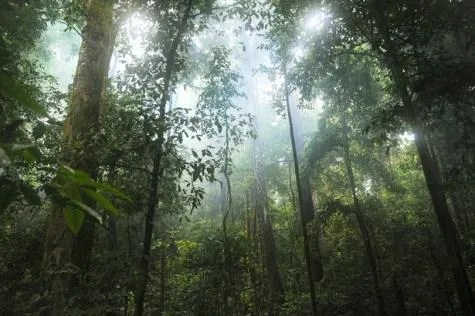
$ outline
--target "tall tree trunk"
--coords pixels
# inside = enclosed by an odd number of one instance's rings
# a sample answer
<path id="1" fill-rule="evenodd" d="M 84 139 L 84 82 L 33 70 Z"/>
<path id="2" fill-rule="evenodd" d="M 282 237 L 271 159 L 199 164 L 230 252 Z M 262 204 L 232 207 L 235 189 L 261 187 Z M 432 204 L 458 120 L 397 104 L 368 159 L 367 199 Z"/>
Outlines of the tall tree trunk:
<path id="1" fill-rule="evenodd" d="M 385 310 L 383 297 L 377 269 L 377 264 L 376 259 L 371 242 L 370 234 L 364 216 L 356 191 L 356 186 L 349 149 L 348 132 L 348 126 L 346 118 L 346 108 L 342 116 L 343 133 L 344 143 L 344 159 L 349 183 L 353 200 L 354 208 L 357 220 L 363 240 L 365 249 L 374 283 L 374 287 L 378 308 L 378 312 L 380 316 L 388 315 Z"/>
<path id="2" fill-rule="evenodd" d="M 301 172 L 301 184 L 302 196 L 304 203 L 302 213 L 305 223 L 310 227 L 307 227 L 307 232 L 310 252 L 311 266 L 313 270 L 312 275 L 314 279 L 314 282 L 319 282 L 323 277 L 323 268 L 321 256 L 319 237 L 319 224 L 315 214 L 315 210 L 313 198 L 313 194 L 311 182 L 311 175 L 312 169 L 308 164 Z M 302 165 L 302 161 L 301 157 L 304 152 L 304 140 L 302 132 L 302 122 L 299 110 L 295 105 L 296 103 L 292 97 L 292 101 L 289 104 L 290 112 L 292 116 L 293 132 L 295 139 L 297 155 L 299 166 Z M 289 95 L 289 97 L 289 102 L 291 99 Z"/>
<path id="3" fill-rule="evenodd" d="M 158 310 L 158 315 L 164 315 L 166 306 L 167 291 L 166 293 L 167 287 L 166 285 L 167 279 L 166 271 L 167 267 L 167 257 L 165 249 L 166 250 L 167 246 L 165 242 L 165 240 L 164 239 L 160 251 L 160 298 Z"/>
<path id="4" fill-rule="evenodd" d="M 114 215 L 110 214 L 108 216 L 108 235 L 109 249 L 113 251 L 117 249 L 117 229 L 116 218 Z M 114 160 L 109 167 L 108 179 L 108 183 L 113 184 L 115 180 L 115 178 L 117 174 L 116 164 L 116 160 Z"/>
<path id="5" fill-rule="evenodd" d="M 96 178 L 98 165 L 97 158 L 98 147 L 97 138 L 100 129 L 102 100 L 106 87 L 107 76 L 116 33 L 114 29 L 113 18 L 113 7 L 116 0 L 90 0 L 86 9 L 86 24 L 83 31 L 83 37 L 66 120 L 64 126 L 65 149 L 64 163 L 75 169 L 85 172 L 92 178 Z M 90 261 L 94 234 L 94 221 L 88 215 L 79 233 L 75 235 L 69 230 L 64 220 L 62 205 L 53 204 L 48 224 L 43 263 L 43 271 L 48 274 L 47 287 L 51 294 L 51 315 L 65 315 L 66 298 L 72 294 L 75 283 L 73 272 L 67 267 L 72 265 L 80 269 L 87 269 Z M 94 208 L 94 203 L 89 200 L 84 200 L 88 205 Z M 68 269 L 68 273 L 63 272 Z"/>
<path id="6" fill-rule="evenodd" d="M 450 213 L 445 192 L 442 185 L 441 176 L 434 159 L 431 155 L 422 128 L 422 124 L 418 118 L 413 104 L 407 91 L 406 84 L 400 91 L 403 101 L 407 109 L 411 111 L 412 121 L 412 128 L 415 135 L 415 141 L 420 161 L 437 219 L 443 238 L 453 275 L 457 292 L 462 309 L 465 315 L 475 315 L 475 303 L 471 284 L 467 274 L 463 260 L 461 244 L 456 228 L 455 224 Z"/>
<path id="7" fill-rule="evenodd" d="M 160 176 L 163 171 L 161 167 L 164 150 L 163 145 L 164 145 L 166 129 L 165 122 L 165 118 L 166 106 L 169 99 L 170 87 L 176 59 L 178 48 L 182 40 L 186 30 L 193 4 L 193 0 L 188 0 L 186 7 L 176 34 L 171 45 L 169 50 L 166 55 L 166 64 L 164 78 L 163 94 L 162 94 L 159 105 L 159 125 L 157 133 L 157 139 L 155 142 L 153 165 L 150 183 L 144 237 L 143 249 L 140 264 L 139 278 L 135 298 L 136 303 L 135 316 L 142 316 L 144 311 L 144 303 L 147 284 L 149 271 L 150 252 L 153 232 L 156 208 L 158 204 L 158 188 Z"/>
<path id="8" fill-rule="evenodd" d="M 235 306 L 237 298 L 235 292 L 234 284 L 232 279 L 233 275 L 231 257 L 231 250 L 229 244 L 227 225 L 228 219 L 231 211 L 232 199 L 231 184 L 229 174 L 229 146 L 230 134 L 227 116 L 225 113 L 225 152 L 223 173 L 226 187 L 222 191 L 224 195 L 224 202 L 222 206 L 223 210 L 223 217 L 222 221 L 223 233 L 223 245 L 224 267 L 225 272 L 224 289 L 224 308 L 226 315 L 234 314 L 234 309 L 230 314 L 228 303 L 228 298 L 232 293 L 234 302 L 233 307 Z"/>
<path id="9" fill-rule="evenodd" d="M 466 315 L 475 315 L 475 302 L 471 284 L 467 274 L 463 259 L 460 240 L 456 228 L 455 224 L 450 214 L 445 192 L 442 183 L 442 179 L 433 156 L 431 155 L 422 122 L 419 117 L 417 109 L 409 92 L 410 86 L 397 58 L 393 53 L 398 51 L 394 46 L 389 32 L 387 20 L 386 21 L 384 2 L 374 0 L 376 24 L 385 43 L 385 61 L 390 71 L 397 90 L 409 117 L 409 121 L 415 136 L 415 142 L 425 179 L 432 201 L 434 211 L 441 231 L 454 279 L 455 285 L 462 311 Z"/>
<path id="10" fill-rule="evenodd" d="M 262 173 L 262 168 L 259 157 L 257 157 L 256 149 L 257 145 L 255 140 L 254 145 L 254 169 L 256 180 L 257 193 L 256 200 L 256 217 L 262 233 L 262 245 L 263 257 L 266 269 L 267 275 L 269 301 L 268 315 L 278 315 L 280 308 L 284 301 L 285 294 L 278 264 L 277 255 L 277 249 L 273 233 L 272 225 L 268 214 L 270 210 L 268 199 L 266 181 Z"/>
<path id="11" fill-rule="evenodd" d="M 397 309 L 396 310 L 396 315 L 401 316 L 407 316 L 407 312 L 405 304 L 405 300 L 403 291 L 399 284 L 395 275 L 392 276 L 392 281 L 395 292 Z"/>
<path id="12" fill-rule="evenodd" d="M 456 198 L 453 189 L 449 189 L 447 193 L 449 205 L 452 209 L 455 220 L 456 228 L 460 234 L 464 235 L 468 228 L 465 221 L 463 217 L 464 210 L 462 206 Z M 438 170 L 438 173 L 442 175 L 445 172 L 447 172 L 446 167 L 448 164 L 446 156 L 445 158 L 446 153 L 441 150 L 438 150 L 433 139 L 432 135 L 428 135 L 428 144 L 430 153 Z"/>
<path id="13" fill-rule="evenodd" d="M 257 283 L 258 277 L 258 271 L 257 267 L 261 265 L 259 258 L 260 258 L 259 251 L 258 231 L 257 206 L 257 202 L 254 203 L 252 222 L 252 255 L 253 259 L 251 269 L 251 278 L 253 297 L 253 315 L 258 315 L 259 307 L 259 294 L 258 281 Z M 257 201 L 257 198 L 254 193 L 254 200 Z"/>
<path id="14" fill-rule="evenodd" d="M 266 267 L 268 287 L 269 303 L 267 315 L 273 316 L 279 314 L 280 307 L 284 301 L 284 290 L 277 259 L 277 249 L 274 237 L 272 225 L 268 213 L 268 201 L 267 196 L 262 196 L 266 191 L 265 185 L 261 183 L 260 195 L 259 200 L 257 203 L 257 218 L 262 234 L 262 241 L 263 243 L 262 248 L 264 252 L 263 258 Z"/>
<path id="15" fill-rule="evenodd" d="M 431 230 L 427 230 L 428 238 L 428 247 L 430 256 L 434 265 L 440 282 L 447 300 L 447 304 L 451 311 L 452 315 L 456 315 L 454 305 L 452 301 L 452 297 L 453 293 L 451 287 L 447 283 L 444 273 L 443 269 L 435 253 L 434 245 L 433 241 L 433 237 L 430 231 Z"/>
<path id="16" fill-rule="evenodd" d="M 313 274 L 315 270 L 312 267 L 312 262 L 310 244 L 308 238 L 305 210 L 306 203 L 304 199 L 304 193 L 301 182 L 302 180 L 299 167 L 298 158 L 291 111 L 290 106 L 289 94 L 290 92 L 288 86 L 286 65 L 284 61 L 283 67 L 284 79 L 284 90 L 287 113 L 289 124 L 289 130 L 291 141 L 294 164 L 294 171 L 296 180 L 298 200 L 299 200 L 300 212 L 302 224 L 302 231 L 304 242 L 304 250 L 307 268 L 311 302 L 312 304 L 312 314 L 313 316 L 317 315 L 317 307 L 315 286 L 314 282 L 316 278 Z"/>

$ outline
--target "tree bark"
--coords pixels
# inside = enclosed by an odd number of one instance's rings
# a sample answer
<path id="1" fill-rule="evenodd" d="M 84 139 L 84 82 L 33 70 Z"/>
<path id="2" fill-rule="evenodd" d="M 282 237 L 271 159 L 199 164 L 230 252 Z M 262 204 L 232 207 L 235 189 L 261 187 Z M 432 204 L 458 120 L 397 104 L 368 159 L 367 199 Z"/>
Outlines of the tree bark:
<path id="1" fill-rule="evenodd" d="M 289 126 L 289 130 L 291 141 L 294 164 L 294 171 L 296 180 L 298 200 L 299 200 L 300 212 L 302 224 L 302 231 L 304 242 L 304 250 L 307 268 L 309 288 L 310 290 L 310 295 L 312 306 L 312 314 L 313 316 L 317 315 L 317 307 L 315 286 L 314 281 L 315 281 L 314 270 L 312 267 L 312 262 L 310 245 L 308 240 L 307 225 L 305 219 L 305 202 L 303 194 L 302 183 L 301 184 L 302 179 L 300 173 L 296 144 L 293 126 L 292 116 L 290 108 L 289 91 L 287 80 L 287 72 L 285 62 L 285 60 L 283 65 L 284 81 L 284 90 Z"/>
<path id="2" fill-rule="evenodd" d="M 158 189 L 160 174 L 163 173 L 161 166 L 163 155 L 163 147 L 165 139 L 166 128 L 165 123 L 165 118 L 166 106 L 169 99 L 170 87 L 178 49 L 186 30 L 193 4 L 193 0 L 188 0 L 185 10 L 170 48 L 166 55 L 166 64 L 164 78 L 163 94 L 162 94 L 159 105 L 159 127 L 157 133 L 157 139 L 155 143 L 155 149 L 152 172 L 150 181 L 148 205 L 147 209 L 142 256 L 140 262 L 139 278 L 135 298 L 136 301 L 135 316 L 142 316 L 144 312 L 144 303 L 149 271 L 150 252 L 151 246 L 156 208 L 158 204 Z"/>
<path id="3" fill-rule="evenodd" d="M 112 252 L 113 251 L 117 249 L 117 227 L 116 218 L 113 214 L 108 214 L 108 236 L 109 248 Z M 113 184 L 115 180 L 117 173 L 116 165 L 116 161 L 115 160 L 110 164 L 109 168 L 108 179 L 108 183 Z"/>
<path id="4" fill-rule="evenodd" d="M 224 267 L 225 272 L 224 287 L 224 308 L 226 315 L 233 315 L 235 311 L 229 312 L 228 299 L 232 292 L 235 304 L 237 300 L 234 286 L 232 266 L 231 258 L 232 254 L 229 245 L 227 226 L 227 222 L 231 211 L 232 199 L 231 184 L 229 174 L 229 140 L 230 136 L 228 120 L 225 113 L 225 151 L 223 175 L 224 175 L 226 187 L 221 191 L 224 195 L 224 202 L 222 206 L 223 210 L 222 229 L 223 227 L 223 245 Z"/>
<path id="5" fill-rule="evenodd" d="M 166 252 L 167 244 L 166 246 L 165 241 L 164 239 L 160 251 L 160 298 L 158 310 L 158 315 L 164 315 L 165 313 L 166 304 L 167 292 L 166 293 L 167 287 L 167 274 L 166 276 L 167 270 L 167 256 Z"/>
<path id="6" fill-rule="evenodd" d="M 348 134 L 348 127 L 346 117 L 346 108 L 345 111 L 342 115 L 343 134 L 344 142 L 344 159 L 349 183 L 353 200 L 354 208 L 355 213 L 362 237 L 372 276 L 378 309 L 378 314 L 381 316 L 387 315 L 384 305 L 384 301 L 383 297 L 377 269 L 377 264 L 371 241 L 370 235 L 356 191 L 356 185 L 354 177 L 349 149 Z"/>
<path id="7" fill-rule="evenodd" d="M 116 0 L 90 0 L 86 9 L 86 22 L 83 32 L 83 37 L 66 119 L 64 125 L 64 163 L 72 168 L 86 172 L 92 179 L 96 178 L 98 165 L 97 156 L 99 145 L 97 140 L 100 129 L 103 96 L 106 88 L 106 83 L 111 56 L 115 40 L 115 36 L 113 20 L 113 7 Z M 65 315 L 67 297 L 73 294 L 75 285 L 74 272 L 78 269 L 87 269 L 90 261 L 94 234 L 94 220 L 88 215 L 79 233 L 75 236 L 68 228 L 64 219 L 62 206 L 53 203 L 48 225 L 43 262 L 43 271 L 48 277 L 46 285 L 51 294 L 51 315 Z M 84 199 L 86 203 L 94 209 L 94 202 Z"/>
<path id="8" fill-rule="evenodd" d="M 438 277 L 442 287 L 443 287 L 443 291 L 446 296 L 447 301 L 447 305 L 448 305 L 451 311 L 452 315 L 456 315 L 455 309 L 452 300 L 452 295 L 453 293 L 451 288 L 447 283 L 446 279 L 444 275 L 444 272 L 438 259 L 435 253 L 433 239 L 433 238 L 431 233 L 430 230 L 427 231 L 428 235 L 428 245 L 429 253 L 437 273 L 437 277 Z"/>
<path id="9" fill-rule="evenodd" d="M 393 275 L 392 280 L 393 286 L 395 291 L 396 301 L 397 310 L 396 311 L 396 315 L 401 316 L 407 316 L 407 310 L 405 304 L 405 300 L 403 291 L 399 284 L 395 275 Z"/>
<path id="10" fill-rule="evenodd" d="M 262 233 L 263 248 L 264 254 L 263 258 L 265 263 L 268 280 L 267 279 L 268 285 L 269 303 L 267 315 L 272 316 L 279 315 L 280 306 L 283 304 L 285 295 L 277 259 L 277 254 L 276 245 L 273 232 L 272 224 L 268 215 L 268 203 L 267 196 L 261 195 L 266 193 L 266 189 L 261 183 L 260 196 L 260 202 L 257 202 L 257 212 L 258 220 Z"/>
<path id="11" fill-rule="evenodd" d="M 256 210 L 257 224 L 259 224 L 262 235 L 262 240 L 263 244 L 261 248 L 263 252 L 263 257 L 266 269 L 268 280 L 268 291 L 269 298 L 268 315 L 279 315 L 280 306 L 284 303 L 285 294 L 278 264 L 276 245 L 273 233 L 272 225 L 268 214 L 270 209 L 268 201 L 267 188 L 265 180 L 261 173 L 262 167 L 259 162 L 256 151 L 256 142 L 254 142 L 254 169 L 256 180 L 257 193 L 256 198 Z"/>

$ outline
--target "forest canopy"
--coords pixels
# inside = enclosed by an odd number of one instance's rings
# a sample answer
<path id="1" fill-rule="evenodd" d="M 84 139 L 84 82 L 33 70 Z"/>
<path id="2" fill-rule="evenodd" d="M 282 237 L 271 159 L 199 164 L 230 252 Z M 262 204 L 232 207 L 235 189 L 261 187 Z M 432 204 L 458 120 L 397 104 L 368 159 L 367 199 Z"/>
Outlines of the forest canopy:
<path id="1" fill-rule="evenodd" d="M 312 0 L 0 0 L 0 315 L 380 315 L 475 315 L 475 301 L 472 287 L 475 281 L 475 6 L 471 0 Z"/>

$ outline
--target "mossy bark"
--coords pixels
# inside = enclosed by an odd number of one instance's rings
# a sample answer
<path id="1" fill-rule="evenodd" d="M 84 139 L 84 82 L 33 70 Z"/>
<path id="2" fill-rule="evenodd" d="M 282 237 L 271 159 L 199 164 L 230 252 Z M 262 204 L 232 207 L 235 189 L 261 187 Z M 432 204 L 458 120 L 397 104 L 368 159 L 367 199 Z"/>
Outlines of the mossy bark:
<path id="1" fill-rule="evenodd" d="M 83 37 L 67 115 L 64 125 L 64 153 L 63 162 L 72 168 L 86 172 L 92 178 L 97 177 L 98 162 L 97 162 L 100 134 L 101 106 L 106 84 L 110 61 L 116 34 L 113 23 L 113 7 L 116 0 L 89 0 L 86 10 L 86 23 L 82 33 Z M 75 285 L 74 274 L 82 269 L 87 269 L 90 260 L 94 234 L 94 221 L 90 218 L 86 218 L 85 222 L 79 233 L 75 236 L 68 228 L 64 219 L 62 206 L 53 203 L 48 225 L 43 264 L 43 268 L 46 278 L 46 285 L 50 299 L 50 315 L 64 315 L 66 311 L 66 300 L 72 294 Z M 84 201 L 94 206 L 92 201 Z"/>

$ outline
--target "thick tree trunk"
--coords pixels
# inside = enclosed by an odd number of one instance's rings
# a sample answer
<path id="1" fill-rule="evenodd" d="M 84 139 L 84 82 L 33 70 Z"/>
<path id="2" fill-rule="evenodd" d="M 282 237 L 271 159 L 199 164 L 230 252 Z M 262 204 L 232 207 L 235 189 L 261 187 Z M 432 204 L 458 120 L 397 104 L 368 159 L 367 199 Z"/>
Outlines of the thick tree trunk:
<path id="1" fill-rule="evenodd" d="M 285 294 L 278 264 L 276 244 L 273 233 L 272 225 L 268 214 L 270 209 L 268 199 L 266 181 L 262 173 L 262 167 L 257 156 L 256 150 L 258 145 L 254 141 L 254 170 L 256 178 L 257 195 L 256 196 L 256 210 L 257 224 L 259 224 L 262 235 L 262 240 L 263 244 L 261 248 L 263 252 L 263 257 L 266 269 L 268 280 L 267 280 L 269 300 L 267 315 L 278 315 L 281 306 L 284 302 Z"/>
<path id="2" fill-rule="evenodd" d="M 257 209 L 258 223 L 260 226 L 262 234 L 263 247 L 264 254 L 263 258 L 266 266 L 269 299 L 269 303 L 267 315 L 274 316 L 279 314 L 280 307 L 284 301 L 284 290 L 277 259 L 277 249 L 274 237 L 272 225 L 268 215 L 268 202 L 267 197 L 261 194 L 265 194 L 266 190 L 263 184 L 261 184 L 261 193 L 259 198 L 260 202 L 257 202 Z"/>
<path id="3" fill-rule="evenodd" d="M 363 240 L 365 249 L 369 264 L 370 269 L 373 279 L 375 292 L 378 308 L 378 312 L 380 316 L 384 316 L 387 315 L 384 305 L 384 301 L 383 297 L 377 269 L 377 264 L 376 259 L 371 242 L 370 234 L 368 229 L 358 197 L 356 191 L 356 185 L 353 172 L 349 149 L 348 134 L 348 127 L 346 119 L 346 109 L 342 116 L 343 125 L 344 149 L 344 159 L 349 183 L 353 200 L 355 213 Z"/>
<path id="4" fill-rule="evenodd" d="M 453 220 L 450 214 L 445 194 L 441 182 L 441 178 L 433 158 L 430 154 L 426 141 L 423 135 L 417 127 L 414 127 L 416 145 L 424 174 L 432 201 L 439 226 L 441 230 L 449 261 L 450 266 L 454 277 L 455 285 L 459 299 L 464 315 L 475 315 L 475 303 L 471 286 L 470 281 L 466 272 L 463 260 L 460 240 Z"/>
<path id="5" fill-rule="evenodd" d="M 454 216 L 456 220 L 455 222 L 457 230 L 463 236 L 468 229 L 468 226 L 464 218 L 464 210 L 461 204 L 454 193 L 453 189 L 448 189 L 447 196 L 449 197 L 448 201 L 450 204 Z M 443 152 L 443 150 L 438 150 L 431 134 L 428 139 L 429 150 L 439 174 L 440 174 L 442 178 L 443 173 L 448 171 L 446 167 L 448 163 L 446 156 L 446 152 Z M 443 133 L 447 133 L 444 130 Z M 449 145 L 448 143 L 445 145 Z"/>
<path id="6" fill-rule="evenodd" d="M 164 78 L 163 94 L 162 94 L 159 105 L 159 127 L 157 133 L 157 139 L 155 143 L 153 165 L 149 190 L 149 194 L 146 218 L 142 256 L 140 261 L 139 276 L 135 297 L 136 307 L 134 316 L 142 316 L 144 312 L 144 304 L 149 272 L 150 251 L 151 247 L 156 208 L 158 204 L 158 187 L 161 173 L 164 173 L 161 167 L 163 155 L 163 147 L 165 139 L 166 128 L 165 123 L 165 118 L 166 106 L 169 99 L 170 87 L 174 70 L 178 49 L 186 30 L 193 4 L 193 0 L 189 0 L 186 7 L 176 34 L 171 45 L 169 50 L 166 55 L 166 64 Z"/>
<path id="7" fill-rule="evenodd" d="M 313 316 L 317 315 L 317 307 L 315 286 L 314 282 L 316 278 L 314 275 L 315 270 L 312 266 L 312 261 L 310 245 L 307 230 L 307 225 L 305 211 L 306 202 L 304 197 L 304 193 L 301 182 L 302 180 L 300 173 L 296 144 L 293 126 L 292 116 L 290 108 L 289 93 L 290 93 L 287 82 L 287 73 L 285 61 L 283 66 L 284 78 L 284 90 L 289 126 L 289 130 L 291 141 L 294 164 L 294 169 L 297 187 L 297 193 L 299 202 L 302 225 L 302 231 L 304 242 L 304 250 L 307 268 L 311 302 L 312 304 L 312 314 Z"/>
<path id="8" fill-rule="evenodd" d="M 447 283 L 446 279 L 444 275 L 444 272 L 435 253 L 434 246 L 433 238 L 431 233 L 430 230 L 427 231 L 428 235 L 428 245 L 429 253 L 436 270 L 438 279 L 441 283 L 442 289 L 447 299 L 447 304 L 449 307 L 451 311 L 452 315 L 456 315 L 455 309 L 452 300 L 453 293 L 451 288 Z"/>
<path id="9" fill-rule="evenodd" d="M 407 310 L 406 308 L 404 294 L 402 289 L 399 284 L 395 275 L 393 275 L 392 280 L 393 285 L 395 292 L 397 309 L 396 310 L 396 315 L 401 316 L 406 316 L 407 314 Z"/>
<path id="10" fill-rule="evenodd" d="M 100 129 L 102 100 L 106 85 L 108 70 L 115 39 L 113 20 L 113 7 L 116 0 L 92 0 L 88 3 L 86 15 L 86 24 L 83 31 L 83 37 L 66 120 L 64 125 L 65 149 L 64 163 L 75 169 L 86 172 L 92 178 L 97 177 L 97 156 L 98 148 L 97 137 Z M 94 221 L 88 215 L 78 235 L 74 235 L 68 228 L 64 220 L 62 205 L 53 205 L 48 225 L 43 264 L 43 270 L 48 277 L 47 282 L 47 287 L 51 294 L 51 315 L 65 315 L 66 298 L 73 294 L 74 281 L 73 270 L 87 268 L 90 262 L 94 233 Z M 84 201 L 91 206 L 96 207 L 91 201 Z"/>

